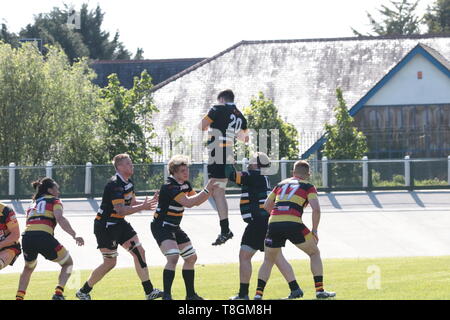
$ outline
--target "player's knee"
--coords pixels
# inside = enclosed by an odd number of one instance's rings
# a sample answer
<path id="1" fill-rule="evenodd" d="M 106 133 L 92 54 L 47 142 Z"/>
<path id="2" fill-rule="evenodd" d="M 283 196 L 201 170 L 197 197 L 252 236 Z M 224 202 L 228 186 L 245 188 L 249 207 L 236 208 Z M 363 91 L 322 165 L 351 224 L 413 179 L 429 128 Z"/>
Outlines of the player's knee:
<path id="1" fill-rule="evenodd" d="M 170 265 L 175 266 L 177 263 L 180 255 L 180 251 L 181 250 L 173 248 L 175 249 L 169 249 L 164 252 L 165 257 L 166 255 L 167 263 Z"/>
<path id="2" fill-rule="evenodd" d="M 37 262 L 37 260 L 33 260 L 35 261 L 25 261 L 24 269 L 28 271 L 32 271 L 36 268 Z"/>
<path id="3" fill-rule="evenodd" d="M 103 258 L 103 265 L 109 268 L 110 269 L 114 268 L 117 262 L 118 251 L 111 251 L 109 252 L 102 252 Z"/>
<path id="4" fill-rule="evenodd" d="M 196 263 L 197 259 L 197 255 L 195 254 L 192 255 L 187 258 L 184 258 L 185 263 L 189 264 L 190 265 L 194 265 Z"/>
<path id="5" fill-rule="evenodd" d="M 73 266 L 73 261 L 70 255 L 68 254 L 67 253 L 67 257 L 63 258 L 60 262 L 57 262 L 63 267 L 68 268 Z"/>
<path id="6" fill-rule="evenodd" d="M 253 252 L 244 250 L 241 249 L 240 253 L 239 254 L 239 258 L 240 262 L 247 262 L 251 260 L 254 254 Z"/>
<path id="7" fill-rule="evenodd" d="M 5 261 L 1 258 L 0 259 L 0 270 L 1 270 L 6 267 L 6 265 Z"/>
<path id="8" fill-rule="evenodd" d="M 194 261 L 194 264 L 197 259 L 196 252 L 192 245 L 188 245 L 180 251 L 180 254 L 183 259 L 187 262 Z"/>

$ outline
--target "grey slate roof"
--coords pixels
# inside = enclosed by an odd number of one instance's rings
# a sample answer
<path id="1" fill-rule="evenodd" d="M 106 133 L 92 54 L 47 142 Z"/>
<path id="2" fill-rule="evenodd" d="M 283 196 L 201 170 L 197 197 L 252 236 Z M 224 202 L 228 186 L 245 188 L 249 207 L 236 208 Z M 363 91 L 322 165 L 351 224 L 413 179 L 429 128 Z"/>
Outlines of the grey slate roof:
<path id="1" fill-rule="evenodd" d="M 274 101 L 282 118 L 295 125 L 299 131 L 307 133 L 301 141 L 301 152 L 305 151 L 320 137 L 325 123 L 333 120 L 333 108 L 336 104 L 335 89 L 341 87 L 349 109 L 357 102 L 376 84 L 409 52 L 420 42 L 445 62 L 450 59 L 450 35 L 429 36 L 377 37 L 260 41 L 243 41 L 211 58 L 198 63 L 154 87 L 152 91 L 155 103 L 161 111 L 155 118 L 156 131 L 162 134 L 165 126 L 171 125 L 175 121 L 185 128 L 184 135 L 190 135 L 202 117 L 216 100 L 219 91 L 230 87 L 235 93 L 238 107 L 248 106 L 251 99 L 261 91 Z"/>
<path id="2" fill-rule="evenodd" d="M 186 59 L 173 59 L 151 60 L 101 60 L 93 62 L 90 67 L 94 69 L 98 76 L 93 82 L 102 87 L 107 86 L 107 78 L 110 74 L 114 73 L 118 74 L 119 79 L 122 85 L 127 88 L 131 88 L 133 85 L 133 80 L 135 76 L 139 76 L 145 69 L 152 77 L 152 82 L 154 85 L 160 83 L 187 68 L 205 59 L 203 58 L 188 58 Z"/>

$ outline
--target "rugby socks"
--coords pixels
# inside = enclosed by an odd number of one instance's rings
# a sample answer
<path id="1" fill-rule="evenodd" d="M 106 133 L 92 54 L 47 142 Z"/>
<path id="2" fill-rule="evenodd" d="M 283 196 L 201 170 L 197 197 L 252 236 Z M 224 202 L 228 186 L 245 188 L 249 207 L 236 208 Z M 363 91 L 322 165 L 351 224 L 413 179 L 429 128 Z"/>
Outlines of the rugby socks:
<path id="1" fill-rule="evenodd" d="M 64 290 L 65 289 L 61 286 L 57 286 L 55 289 L 55 295 L 62 296 L 63 296 Z"/>
<path id="2" fill-rule="evenodd" d="M 288 283 L 288 284 L 291 291 L 291 292 L 296 290 L 300 288 L 296 280 L 294 280 Z"/>
<path id="3" fill-rule="evenodd" d="M 183 269 L 182 272 L 183 278 L 185 283 L 186 291 L 186 296 L 189 297 L 195 295 L 194 282 L 195 274 L 195 270 L 187 270 Z"/>
<path id="4" fill-rule="evenodd" d="M 221 234 L 223 234 L 224 235 L 229 233 L 230 232 L 229 225 L 229 221 L 227 217 L 226 219 L 220 220 Z"/>
<path id="5" fill-rule="evenodd" d="M 16 296 L 16 300 L 24 300 L 24 297 L 26 293 L 25 291 L 18 290 L 20 291 L 17 291 Z"/>
<path id="6" fill-rule="evenodd" d="M 323 276 L 314 276 L 314 279 L 316 292 L 322 292 L 324 291 L 323 286 Z"/>
<path id="7" fill-rule="evenodd" d="M 244 298 L 246 296 L 248 296 L 249 290 L 249 283 L 240 283 L 239 297 Z"/>
<path id="8" fill-rule="evenodd" d="M 153 290 L 153 286 L 150 280 L 149 280 L 142 282 L 142 285 L 146 295 L 150 294 Z"/>
<path id="9" fill-rule="evenodd" d="M 86 281 L 82 288 L 81 287 L 80 291 L 85 294 L 89 294 L 93 288 L 89 286 L 88 282 Z"/>
<path id="10" fill-rule="evenodd" d="M 266 284 L 266 281 L 262 280 L 263 279 L 258 279 L 257 287 L 256 291 L 256 295 L 260 295 L 262 298 Z"/>
<path id="11" fill-rule="evenodd" d="M 175 275 L 175 270 L 172 270 L 164 269 L 163 274 L 163 280 L 164 294 L 171 294 L 171 289 L 172 285 Z"/>

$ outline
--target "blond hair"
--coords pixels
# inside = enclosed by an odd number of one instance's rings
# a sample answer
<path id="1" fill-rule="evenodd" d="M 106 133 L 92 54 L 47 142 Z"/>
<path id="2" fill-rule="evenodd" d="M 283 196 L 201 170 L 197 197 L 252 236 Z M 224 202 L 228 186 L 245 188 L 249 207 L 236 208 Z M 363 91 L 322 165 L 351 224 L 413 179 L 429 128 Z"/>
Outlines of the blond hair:
<path id="1" fill-rule="evenodd" d="M 185 156 L 181 155 L 175 155 L 169 160 L 168 165 L 168 170 L 170 174 L 173 174 L 178 171 L 178 168 L 182 166 L 189 166 L 189 158 Z"/>
<path id="2" fill-rule="evenodd" d="M 300 160 L 296 162 L 295 162 L 293 170 L 295 176 L 296 175 L 304 176 L 308 174 L 309 174 L 310 167 L 308 162 L 304 160 Z"/>
<path id="3" fill-rule="evenodd" d="M 131 159 L 129 155 L 125 153 L 121 154 L 115 155 L 112 161 L 112 163 L 115 169 L 117 170 L 117 166 L 121 163 L 122 160 L 127 159 Z"/>

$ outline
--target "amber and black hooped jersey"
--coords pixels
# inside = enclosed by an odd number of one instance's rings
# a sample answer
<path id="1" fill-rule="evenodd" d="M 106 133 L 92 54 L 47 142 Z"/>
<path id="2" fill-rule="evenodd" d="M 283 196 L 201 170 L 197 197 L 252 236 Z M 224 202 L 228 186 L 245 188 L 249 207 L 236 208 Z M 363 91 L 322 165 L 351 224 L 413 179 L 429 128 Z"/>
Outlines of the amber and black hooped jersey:
<path id="1" fill-rule="evenodd" d="M 234 171 L 230 176 L 230 180 L 241 186 L 242 190 L 240 201 L 240 209 L 243 220 L 248 223 L 254 219 L 260 217 L 268 217 L 269 213 L 264 208 L 264 203 L 271 190 L 270 187 L 270 183 L 267 176 L 261 174 L 261 170 L 250 170 L 247 172 L 238 172 Z"/>
<path id="2" fill-rule="evenodd" d="M 214 129 L 220 131 L 219 142 L 219 147 L 223 147 L 224 155 L 226 154 L 226 148 L 230 148 L 233 147 L 236 134 L 241 130 L 247 130 L 247 120 L 234 104 L 228 103 L 224 105 L 217 105 L 212 107 L 204 118 L 210 123 L 210 137 L 208 143 L 209 148 L 213 149 L 215 145 L 215 137 L 211 132 Z M 211 150 L 211 157 L 215 156 L 214 150 Z"/>
<path id="3" fill-rule="evenodd" d="M 118 214 L 114 209 L 114 205 L 121 204 L 127 206 L 131 206 L 132 201 L 135 195 L 134 190 L 134 184 L 129 178 L 127 182 L 118 174 L 116 175 L 112 177 L 105 187 L 100 207 L 98 211 L 96 219 L 104 222 L 109 221 L 114 222 L 123 221 L 124 217 Z"/>
<path id="4" fill-rule="evenodd" d="M 304 208 L 308 205 L 309 200 L 313 199 L 317 199 L 317 191 L 315 186 L 304 180 L 301 180 L 290 178 L 279 183 L 272 191 L 268 198 L 274 201 L 275 205 L 270 214 L 269 223 L 278 222 L 292 222 L 303 223 L 301 218 L 302 218 Z"/>
<path id="5" fill-rule="evenodd" d="M 1 203 L 0 204 L 0 241 L 2 241 L 6 239 L 10 233 L 10 228 L 18 223 L 16 218 L 15 213 L 12 209 L 5 205 Z"/>
<path id="6" fill-rule="evenodd" d="M 53 235 L 57 222 L 54 213 L 54 211 L 63 209 L 61 200 L 51 195 L 45 195 L 35 200 L 30 206 L 27 211 L 27 215 L 26 226 L 25 232 L 32 231 L 43 231 Z"/>
<path id="7" fill-rule="evenodd" d="M 155 221 L 163 221 L 173 226 L 179 226 L 183 216 L 184 211 L 184 207 L 176 200 L 178 200 L 185 195 L 188 196 L 192 196 L 196 194 L 191 185 L 189 181 L 184 182 L 183 184 L 179 184 L 171 175 L 165 184 L 161 187 L 160 191 L 159 196 L 158 206 L 154 215 Z"/>

